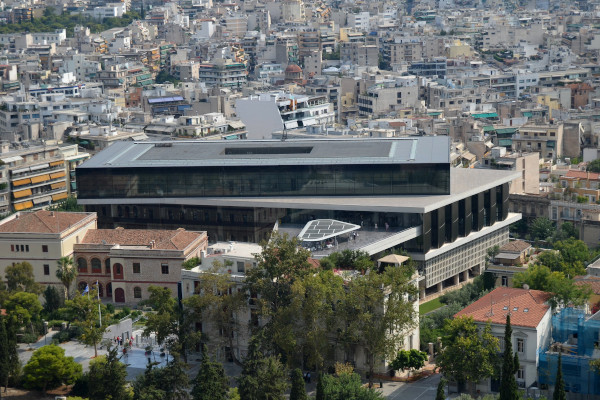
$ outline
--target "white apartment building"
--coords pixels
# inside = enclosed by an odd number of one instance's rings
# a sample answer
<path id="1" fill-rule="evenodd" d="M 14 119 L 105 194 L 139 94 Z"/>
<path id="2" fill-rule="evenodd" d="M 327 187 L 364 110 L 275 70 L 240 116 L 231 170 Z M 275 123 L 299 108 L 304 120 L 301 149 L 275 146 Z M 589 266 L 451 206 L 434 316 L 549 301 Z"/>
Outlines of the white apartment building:
<path id="1" fill-rule="evenodd" d="M 279 131 L 288 130 L 314 125 L 321 125 L 335 122 L 335 115 L 332 105 L 325 96 L 316 96 L 298 95 L 281 92 L 269 92 L 236 100 L 236 107 L 237 115 L 246 126 L 249 139 L 256 139 L 271 138 L 271 133 Z"/>

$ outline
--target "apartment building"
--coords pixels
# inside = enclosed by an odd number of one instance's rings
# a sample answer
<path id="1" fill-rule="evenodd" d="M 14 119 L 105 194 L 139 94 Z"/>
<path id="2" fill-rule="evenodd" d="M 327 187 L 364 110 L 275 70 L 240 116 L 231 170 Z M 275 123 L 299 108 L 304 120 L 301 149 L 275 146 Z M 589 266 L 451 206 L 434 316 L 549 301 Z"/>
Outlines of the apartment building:
<path id="1" fill-rule="evenodd" d="M 153 285 L 168 288 L 172 291 L 173 298 L 177 296 L 177 285 L 181 278 L 182 263 L 191 258 L 200 257 L 207 246 L 207 232 L 191 232 L 183 229 L 171 230 L 143 230 L 116 228 L 114 229 L 89 229 L 73 247 L 73 257 L 78 270 L 77 285 L 80 290 L 97 283 L 100 297 L 112 302 L 132 305 L 149 298 L 148 287 Z M 123 206 L 120 210 L 123 216 L 139 217 L 141 211 L 136 207 Z"/>
<path id="2" fill-rule="evenodd" d="M 7 179 L 7 195 L 5 206 L 7 210 L 18 211 L 43 208 L 68 197 L 68 179 L 64 156 L 61 152 L 58 145 L 43 142 L 16 149 L 10 147 L 8 143 L 3 143 L 0 158 L 4 164 L 3 177 Z M 3 206 L 0 201 L 0 210 Z"/>
<path id="3" fill-rule="evenodd" d="M 359 94 L 357 99 L 359 115 L 366 116 L 380 117 L 391 114 L 403 109 L 415 107 L 418 101 L 419 90 L 417 84 L 416 78 L 414 77 L 402 77 L 394 79 L 388 79 L 377 83 L 368 88 L 365 93 Z"/>
<path id="4" fill-rule="evenodd" d="M 201 82 L 205 82 L 207 86 L 213 86 L 225 88 L 240 88 L 246 84 L 248 72 L 244 63 L 236 62 L 229 59 L 217 59 L 212 63 L 203 63 L 199 65 L 198 80 Z"/>
<path id="5" fill-rule="evenodd" d="M 75 244 L 81 240 L 89 230 L 96 228 L 96 214 L 83 212 L 77 213 L 39 210 L 28 212 L 18 212 L 0 221 L 0 276 L 4 276 L 6 266 L 17 263 L 26 262 L 30 263 L 33 267 L 35 281 L 44 285 L 52 285 L 59 288 L 59 293 L 63 293 L 63 285 L 56 276 L 57 262 L 61 257 L 72 257 Z"/>
<path id="6" fill-rule="evenodd" d="M 482 166 L 487 168 L 511 170 L 521 172 L 521 176 L 512 182 L 510 189 L 510 194 L 539 194 L 540 178 L 539 170 L 540 162 L 539 153 L 507 153 L 506 147 L 494 147 L 482 158 Z"/>
<path id="7" fill-rule="evenodd" d="M 561 122 L 553 124 L 543 125 L 527 124 L 520 127 L 517 134 L 513 135 L 512 140 L 512 147 L 513 151 L 517 151 L 530 152 L 534 151 L 540 153 L 540 159 L 549 159 L 553 160 L 562 156 L 563 138 L 563 130 L 564 124 Z"/>

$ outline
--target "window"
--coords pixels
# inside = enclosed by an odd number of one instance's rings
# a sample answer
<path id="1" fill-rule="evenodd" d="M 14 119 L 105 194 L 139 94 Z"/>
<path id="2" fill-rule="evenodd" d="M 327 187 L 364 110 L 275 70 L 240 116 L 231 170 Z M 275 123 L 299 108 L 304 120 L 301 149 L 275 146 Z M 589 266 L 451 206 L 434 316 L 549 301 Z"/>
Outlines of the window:
<path id="1" fill-rule="evenodd" d="M 102 267 L 100 259 L 96 258 L 93 258 L 91 261 L 91 267 L 92 273 L 101 273 L 102 271 Z"/>
<path id="2" fill-rule="evenodd" d="M 139 274 L 141 269 L 140 264 L 141 263 L 133 263 L 133 273 Z"/>
<path id="3" fill-rule="evenodd" d="M 28 252 L 29 252 L 29 245 L 25 245 L 25 251 Z"/>
<path id="4" fill-rule="evenodd" d="M 520 380 L 525 380 L 525 372 L 524 368 L 521 367 L 517 372 L 517 379 Z"/>
<path id="5" fill-rule="evenodd" d="M 15 250 L 15 245 L 11 245 L 11 251 L 14 252 Z"/>
<path id="6" fill-rule="evenodd" d="M 48 245 L 42 245 L 42 252 L 47 253 L 48 251 Z"/>
<path id="7" fill-rule="evenodd" d="M 77 259 L 78 271 L 81 272 L 87 272 L 87 263 L 86 259 L 81 257 Z"/>
<path id="8" fill-rule="evenodd" d="M 237 264 L 237 272 L 240 273 L 245 273 L 245 267 L 244 262 L 240 261 L 238 261 Z"/>
<path id="9" fill-rule="evenodd" d="M 499 345 L 500 352 L 504 352 L 505 348 L 505 342 L 504 337 L 498 337 Z"/>
<path id="10" fill-rule="evenodd" d="M 44 275 L 50 275 L 50 266 L 48 264 L 45 264 L 43 265 Z"/>
<path id="11" fill-rule="evenodd" d="M 525 343 L 524 339 L 518 338 L 517 341 L 517 351 L 520 353 L 524 353 L 525 349 L 524 345 Z"/>
<path id="12" fill-rule="evenodd" d="M 20 245 L 21 252 L 24 252 L 25 250 L 25 246 L 24 245 Z"/>
<path id="13" fill-rule="evenodd" d="M 142 291 L 140 287 L 134 287 L 134 298 L 141 298 L 142 296 Z"/>
<path id="14" fill-rule="evenodd" d="M 110 258 L 106 258 L 108 259 L 105 259 L 105 273 L 110 274 Z"/>
<path id="15" fill-rule="evenodd" d="M 161 270 L 162 274 L 169 274 L 169 268 L 168 264 L 163 264 L 165 263 L 161 264 Z"/>

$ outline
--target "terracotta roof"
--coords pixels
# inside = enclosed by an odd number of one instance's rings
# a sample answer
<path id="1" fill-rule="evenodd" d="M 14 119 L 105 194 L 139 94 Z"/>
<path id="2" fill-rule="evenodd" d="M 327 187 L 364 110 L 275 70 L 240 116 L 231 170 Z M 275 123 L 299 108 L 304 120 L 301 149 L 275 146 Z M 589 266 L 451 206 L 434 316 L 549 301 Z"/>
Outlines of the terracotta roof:
<path id="1" fill-rule="evenodd" d="M 290 73 L 302 73 L 302 70 L 298 65 L 294 64 L 290 64 L 286 67 L 285 72 Z"/>
<path id="2" fill-rule="evenodd" d="M 154 241 L 154 249 L 169 250 L 183 250 L 196 240 L 206 235 L 206 232 L 197 232 L 187 231 L 181 228 L 177 230 L 155 230 L 129 229 L 118 228 L 114 229 L 92 229 L 87 232 L 81 243 L 84 244 L 110 244 L 126 246 L 150 246 L 151 241 Z"/>
<path id="3" fill-rule="evenodd" d="M 14 218 L 0 225 L 0 232 L 23 233 L 59 233 L 80 222 L 94 213 L 74 212 L 54 212 L 42 210 L 31 212 L 21 212 L 16 214 Z"/>
<path id="4" fill-rule="evenodd" d="M 531 247 L 532 246 L 528 243 L 520 240 L 516 240 L 507 243 L 501 247 L 500 248 L 500 252 L 511 252 L 520 253 Z"/>
<path id="5" fill-rule="evenodd" d="M 307 261 L 311 266 L 313 268 L 320 268 L 320 261 L 318 259 L 310 258 L 310 256 L 307 260 Z"/>
<path id="6" fill-rule="evenodd" d="M 600 173 L 591 172 L 575 170 L 569 170 L 565 176 L 565 177 L 570 178 L 587 179 L 596 180 L 600 180 Z"/>
<path id="7" fill-rule="evenodd" d="M 593 293 L 597 295 L 600 294 L 600 277 L 599 277 L 587 275 L 583 276 L 575 276 L 574 279 L 576 285 L 581 285 L 579 286 L 587 285 L 592 289 Z"/>
<path id="8" fill-rule="evenodd" d="M 510 309 L 511 317 L 511 322 L 512 326 L 530 327 L 534 328 L 538 326 L 543 317 L 550 308 L 545 302 L 550 298 L 551 294 L 543 291 L 515 288 L 499 287 L 494 290 L 456 314 L 454 317 L 469 316 L 479 322 L 489 322 L 497 324 L 505 324 L 507 314 Z"/>

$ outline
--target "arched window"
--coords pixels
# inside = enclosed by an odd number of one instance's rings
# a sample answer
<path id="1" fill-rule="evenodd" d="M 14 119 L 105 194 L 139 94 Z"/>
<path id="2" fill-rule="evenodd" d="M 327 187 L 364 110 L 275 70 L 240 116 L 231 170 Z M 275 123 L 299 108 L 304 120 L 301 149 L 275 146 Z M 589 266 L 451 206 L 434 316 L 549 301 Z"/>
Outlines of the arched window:
<path id="1" fill-rule="evenodd" d="M 105 259 L 105 273 L 110 274 L 110 258 L 106 258 L 108 259 Z"/>
<path id="2" fill-rule="evenodd" d="M 102 265 L 100 259 L 96 258 L 92 258 L 91 263 L 91 267 L 92 273 L 101 273 L 102 271 Z"/>
<path id="3" fill-rule="evenodd" d="M 117 263 L 113 265 L 113 278 L 118 279 L 122 279 L 123 277 L 123 268 L 121 264 Z"/>
<path id="4" fill-rule="evenodd" d="M 106 293 L 107 297 L 112 297 L 112 285 L 110 282 L 106 284 Z"/>
<path id="5" fill-rule="evenodd" d="M 100 298 L 104 297 L 104 294 L 103 287 L 102 283 L 98 283 L 98 287 L 97 287 L 99 295 Z"/>
<path id="6" fill-rule="evenodd" d="M 134 298 L 138 298 L 138 299 L 142 297 L 142 289 L 139 287 L 134 287 Z"/>
<path id="7" fill-rule="evenodd" d="M 87 272 L 87 262 L 85 258 L 81 257 L 77 259 L 78 270 L 80 273 L 83 272 Z"/>

